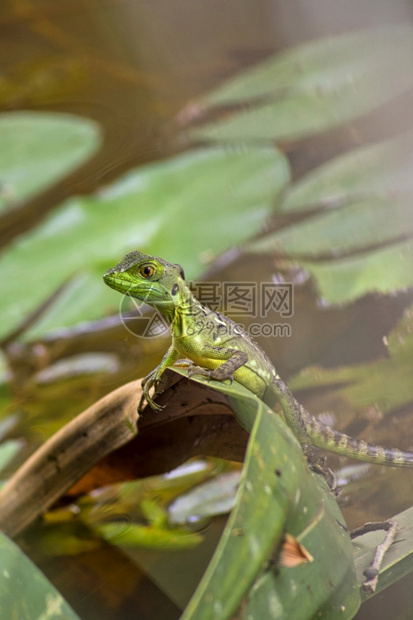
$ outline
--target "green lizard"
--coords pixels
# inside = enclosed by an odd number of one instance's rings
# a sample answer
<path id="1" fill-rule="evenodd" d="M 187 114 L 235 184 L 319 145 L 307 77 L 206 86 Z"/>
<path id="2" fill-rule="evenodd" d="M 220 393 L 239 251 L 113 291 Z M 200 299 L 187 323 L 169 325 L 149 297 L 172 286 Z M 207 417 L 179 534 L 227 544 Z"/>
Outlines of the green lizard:
<path id="1" fill-rule="evenodd" d="M 219 381 L 235 379 L 273 408 L 278 401 L 286 421 L 306 451 L 311 444 L 335 453 L 377 464 L 404 467 L 413 467 L 413 453 L 387 448 L 356 439 L 335 430 L 314 418 L 296 401 L 288 387 L 280 378 L 269 358 L 253 339 L 232 320 L 202 305 L 194 296 L 186 283 L 182 266 L 137 251 L 128 253 L 117 266 L 108 270 L 104 276 L 105 283 L 115 290 L 148 303 L 162 313 L 171 328 L 172 344 L 159 364 L 142 382 L 143 394 L 138 408 L 141 412 L 145 399 L 154 411 L 162 409 L 150 396 L 151 388 L 155 391 L 166 368 L 174 365 L 187 367 L 189 376 L 197 374 Z"/>

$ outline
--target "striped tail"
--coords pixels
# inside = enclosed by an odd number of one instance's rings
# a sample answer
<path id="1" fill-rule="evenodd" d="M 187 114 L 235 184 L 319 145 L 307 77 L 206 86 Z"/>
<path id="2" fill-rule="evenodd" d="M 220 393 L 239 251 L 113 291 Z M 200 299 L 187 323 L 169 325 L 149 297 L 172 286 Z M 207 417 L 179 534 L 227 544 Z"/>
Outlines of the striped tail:
<path id="1" fill-rule="evenodd" d="M 306 431 L 313 445 L 341 455 L 372 463 L 388 466 L 399 467 L 413 467 L 413 453 L 385 447 L 369 443 L 362 440 L 353 438 L 332 428 L 316 419 L 302 408 L 301 412 L 304 418 L 306 427 Z"/>
<path id="2" fill-rule="evenodd" d="M 308 440 L 315 446 L 342 455 L 375 464 L 398 467 L 413 467 L 413 453 L 371 444 L 361 440 L 353 438 L 332 428 L 313 417 L 294 397 L 286 383 L 277 376 L 273 381 L 264 399 L 267 404 L 273 408 L 275 403 L 280 403 L 285 420 L 303 446 L 308 445 Z"/>

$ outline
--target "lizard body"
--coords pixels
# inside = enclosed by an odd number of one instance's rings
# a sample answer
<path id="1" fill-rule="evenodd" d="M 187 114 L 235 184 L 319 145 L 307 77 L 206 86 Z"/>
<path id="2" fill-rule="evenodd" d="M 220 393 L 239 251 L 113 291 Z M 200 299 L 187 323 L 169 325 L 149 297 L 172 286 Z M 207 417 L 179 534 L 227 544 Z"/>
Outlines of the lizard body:
<path id="1" fill-rule="evenodd" d="M 143 393 L 139 409 L 143 407 L 144 399 L 155 410 L 161 409 L 148 394 L 153 387 L 155 392 L 165 368 L 175 365 L 188 366 L 188 375 L 198 374 L 220 381 L 233 378 L 273 408 L 277 402 L 281 407 L 284 418 L 305 450 L 309 444 L 343 455 L 377 464 L 404 467 L 413 467 L 413 453 L 383 447 L 350 437 L 326 425 L 312 416 L 296 401 L 288 387 L 281 379 L 269 358 L 254 340 L 239 326 L 230 319 L 202 305 L 194 296 L 186 283 L 182 266 L 139 252 L 129 252 L 118 265 L 105 273 L 104 280 L 107 285 L 120 292 L 146 302 L 162 313 L 171 328 L 172 343 L 159 365 L 142 381 Z"/>

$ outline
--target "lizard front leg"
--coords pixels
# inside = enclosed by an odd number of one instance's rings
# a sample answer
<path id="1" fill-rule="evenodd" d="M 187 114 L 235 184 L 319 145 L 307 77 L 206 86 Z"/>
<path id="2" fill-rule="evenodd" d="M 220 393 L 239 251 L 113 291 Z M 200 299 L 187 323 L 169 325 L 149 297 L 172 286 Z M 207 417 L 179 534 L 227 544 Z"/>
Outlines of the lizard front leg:
<path id="1" fill-rule="evenodd" d="M 145 400 L 154 411 L 159 411 L 163 408 L 154 401 L 149 394 L 149 392 L 153 387 L 155 393 L 161 379 L 162 375 L 166 368 L 172 366 L 179 357 L 179 354 L 176 350 L 172 344 L 164 356 L 160 364 L 141 381 L 142 393 L 138 407 L 138 413 L 141 414 L 142 412 Z"/>
<path id="2" fill-rule="evenodd" d="M 190 377 L 196 374 L 207 377 L 214 380 L 220 381 L 224 381 L 228 379 L 232 381 L 234 372 L 244 365 L 248 360 L 248 354 L 242 351 L 228 347 L 223 347 L 208 345 L 203 345 L 202 350 L 196 354 L 206 360 L 222 360 L 223 362 L 217 369 L 210 369 L 193 364 L 188 366 L 188 376 Z"/>

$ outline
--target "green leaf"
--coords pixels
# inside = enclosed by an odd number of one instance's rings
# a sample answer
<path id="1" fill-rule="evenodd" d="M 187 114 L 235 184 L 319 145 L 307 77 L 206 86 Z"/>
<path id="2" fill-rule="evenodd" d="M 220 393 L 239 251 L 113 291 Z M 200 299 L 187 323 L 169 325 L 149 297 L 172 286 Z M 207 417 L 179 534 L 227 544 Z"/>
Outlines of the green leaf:
<path id="1" fill-rule="evenodd" d="M 31 553 L 35 555 L 39 554 L 43 557 L 75 556 L 84 553 L 92 552 L 102 547 L 102 541 L 98 536 L 94 535 L 73 519 L 73 513 L 64 521 L 63 519 L 54 521 L 48 516 L 54 513 L 46 513 L 45 522 L 40 526 L 26 534 L 25 543 L 30 545 Z"/>
<path id="2" fill-rule="evenodd" d="M 235 493 L 240 481 L 240 471 L 233 471 L 216 477 L 200 485 L 177 498 L 169 508 L 170 522 L 177 524 L 185 524 L 204 517 L 228 513 L 233 508 L 235 499 Z"/>
<path id="3" fill-rule="evenodd" d="M 210 111 L 219 106 L 242 104 L 241 110 L 230 115 L 225 108 L 223 118 L 191 130 L 189 134 L 192 139 L 227 141 L 238 140 L 298 139 L 334 127 L 371 111 L 411 88 L 413 82 L 412 63 L 413 41 L 413 29 L 408 25 L 399 25 L 381 29 L 361 31 L 318 40 L 298 46 L 267 60 L 226 83 L 191 106 L 192 111 Z"/>
<path id="4" fill-rule="evenodd" d="M 0 268 L 3 274 L 11 274 L 3 279 L 0 313 L 2 317 L 0 338 L 14 328 L 20 319 L 34 310 L 67 280 L 69 284 L 62 294 L 56 310 L 53 306 L 42 320 L 41 328 L 31 330 L 29 337 L 38 337 L 50 329 L 75 324 L 82 320 L 98 319 L 118 307 L 120 300 L 102 281 L 102 273 L 119 261 L 123 253 L 137 248 L 189 266 L 189 278 L 196 276 L 208 260 L 259 230 L 289 178 L 289 168 L 286 158 L 275 149 L 252 149 L 245 151 L 216 148 L 188 153 L 129 172 L 122 178 L 95 195 L 70 199 L 53 212 L 37 229 L 21 237 L 0 259 Z"/>
<path id="5" fill-rule="evenodd" d="M 167 526 L 168 520 L 168 511 L 164 507 L 160 505 L 160 502 L 155 499 L 144 498 L 141 502 L 140 507 L 145 518 L 151 525 L 159 528 L 163 528 Z"/>
<path id="6" fill-rule="evenodd" d="M 0 617 L 7 619 L 17 618 L 21 620 L 80 620 L 54 587 L 13 542 L 0 532 L 0 572 L 2 576 L 0 583 Z"/>
<path id="7" fill-rule="evenodd" d="M 5 211 L 22 201 L 31 198 L 58 181 L 78 167 L 97 150 L 101 142 L 101 137 L 98 125 L 91 120 L 68 114 L 45 112 L 16 111 L 0 115 L 0 212 Z"/>
<path id="8" fill-rule="evenodd" d="M 323 206 L 329 210 L 280 231 L 267 235 L 261 239 L 245 246 L 255 252 L 275 251 L 315 258 L 333 251 L 335 256 L 364 249 L 372 245 L 393 241 L 413 230 L 413 222 L 410 216 L 413 196 L 412 166 L 413 134 L 409 134 L 386 142 L 361 148 L 336 158 L 327 164 L 313 171 L 293 186 L 281 207 L 282 211 L 303 211 Z"/>
<path id="9" fill-rule="evenodd" d="M 235 382 L 230 386 L 211 381 L 207 384 L 226 394 L 229 399 L 239 421 L 251 434 L 236 503 L 216 551 L 203 578 L 183 615 L 181 620 L 223 620 L 231 617 L 248 594 L 247 610 L 243 609 L 243 618 L 281 618 L 308 619 L 316 617 L 333 618 L 340 612 L 340 618 L 352 618 L 359 605 L 359 593 L 356 585 L 350 540 L 337 505 L 328 495 L 324 481 L 317 483 L 307 467 L 300 446 L 281 418 L 244 388 Z M 282 543 L 285 532 L 293 533 L 314 557 L 314 561 L 294 568 L 281 569 L 281 574 L 267 569 L 269 557 L 278 551 Z M 263 596 L 255 595 L 259 588 Z"/>
<path id="10" fill-rule="evenodd" d="M 386 199 L 390 202 L 393 198 L 413 190 L 413 180 L 411 172 L 412 167 L 413 133 L 411 131 L 407 133 L 382 142 L 362 146 L 347 153 L 337 156 L 323 165 L 311 171 L 291 187 L 281 207 L 281 212 L 304 212 L 319 207 L 324 207 L 330 209 L 350 205 L 365 199 Z"/>
<path id="11" fill-rule="evenodd" d="M 170 521 L 167 506 L 174 499 L 211 476 L 216 471 L 228 468 L 228 463 L 210 461 L 198 462 L 192 472 L 190 463 L 182 466 L 170 474 L 107 486 L 98 493 L 92 493 L 79 499 L 77 503 L 79 518 L 91 529 L 112 544 L 119 546 L 131 557 L 136 559 L 136 552 L 143 549 L 170 551 L 190 549 L 202 542 L 203 536 L 185 527 L 178 527 Z M 59 519 L 59 510 L 47 514 L 49 521 Z M 64 514 L 60 516 L 67 519 L 68 515 Z M 149 523 L 142 524 L 143 519 Z"/>
<path id="12" fill-rule="evenodd" d="M 299 506 L 292 514 L 288 524 L 288 532 L 297 532 L 297 540 L 314 556 L 314 561 L 292 568 L 281 566 L 275 571 L 269 571 L 258 578 L 250 592 L 243 616 L 246 620 L 260 620 L 264 618 L 282 620 L 288 618 L 303 620 L 318 618 L 325 620 L 335 620 L 339 618 L 353 618 L 360 604 L 358 588 L 354 578 L 353 557 L 348 542 L 348 535 L 343 528 L 343 518 L 336 502 L 332 497 L 318 481 L 324 504 L 318 504 L 320 510 L 310 515 L 306 512 L 307 527 L 302 531 L 302 511 L 309 508 L 314 510 L 317 506 L 312 496 L 314 489 L 313 485 L 299 487 L 303 494 Z M 336 566 L 342 562 L 341 568 Z"/>
<path id="13" fill-rule="evenodd" d="M 386 248 L 372 251 L 341 259 L 312 262 L 302 260 L 301 265 L 314 277 L 321 297 L 331 304 L 340 304 L 350 302 L 369 293 L 379 292 L 384 293 L 393 293 L 399 290 L 405 290 L 413 285 L 413 247 L 410 241 L 403 243 L 398 243 Z"/>
<path id="14" fill-rule="evenodd" d="M 413 221 L 411 217 L 411 207 L 413 200 L 413 193 L 399 196 L 378 197 L 356 200 L 351 205 L 317 216 L 312 217 L 309 221 L 289 227 L 259 242 L 246 246 L 252 251 L 268 252 L 272 251 L 311 258 L 316 258 L 333 252 L 338 255 L 363 249 L 374 244 L 381 244 L 398 239 L 403 235 L 413 231 Z"/>
<path id="15" fill-rule="evenodd" d="M 110 519 L 114 521 L 119 519 L 126 514 L 133 520 L 142 520 L 142 516 L 153 525 L 164 525 L 168 517 L 167 507 L 170 502 L 224 469 L 228 469 L 228 463 L 220 460 L 209 459 L 204 461 L 189 461 L 168 474 L 106 486 L 100 490 L 98 495 L 93 493 L 82 497 L 76 502 L 78 514 L 88 527 L 93 527 Z M 53 511 L 49 516 L 55 515 L 57 511 Z"/>
<path id="16" fill-rule="evenodd" d="M 158 527 L 151 525 L 147 526 L 130 523 L 114 522 L 111 522 L 95 527 L 96 531 L 110 543 L 125 547 L 140 547 L 148 549 L 160 549 L 166 551 L 187 549 L 197 546 L 203 539 L 201 535 L 183 529 Z"/>
<path id="17" fill-rule="evenodd" d="M 413 133 L 406 135 L 381 143 L 358 149 L 341 156 L 313 171 L 293 186 L 281 207 L 281 211 L 290 212 L 325 209 L 289 227 L 270 233 L 255 241 L 245 244 L 245 250 L 256 253 L 280 252 L 287 255 L 310 273 L 317 283 L 321 297 L 331 303 L 349 302 L 367 293 L 379 291 L 384 294 L 413 285 L 411 265 L 412 251 L 410 243 L 396 242 L 413 232 L 413 222 L 411 216 L 411 204 L 413 199 L 412 166 Z M 385 248 L 376 248 L 387 243 Z"/>

